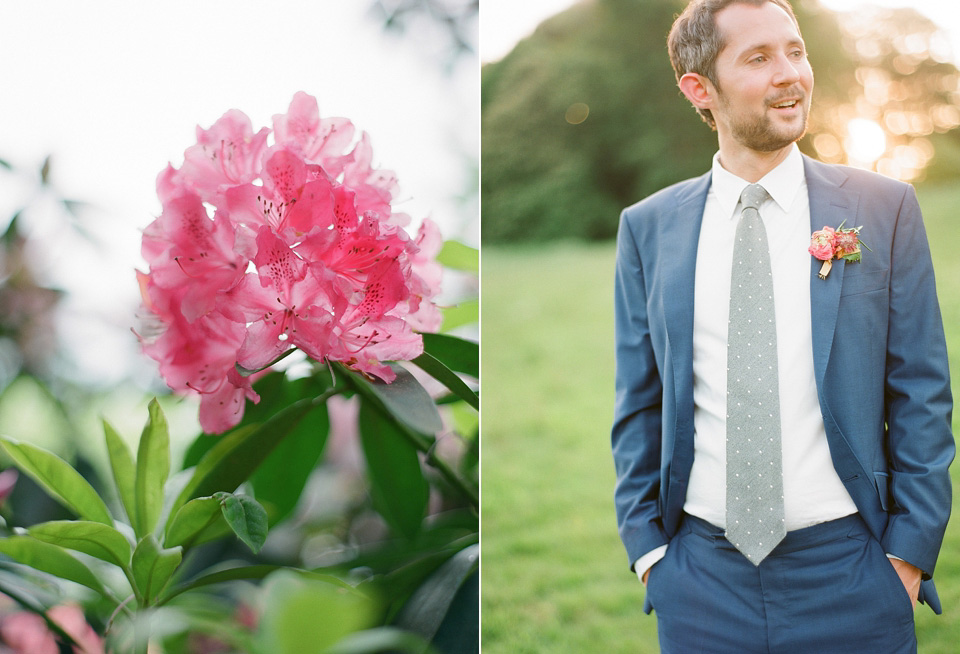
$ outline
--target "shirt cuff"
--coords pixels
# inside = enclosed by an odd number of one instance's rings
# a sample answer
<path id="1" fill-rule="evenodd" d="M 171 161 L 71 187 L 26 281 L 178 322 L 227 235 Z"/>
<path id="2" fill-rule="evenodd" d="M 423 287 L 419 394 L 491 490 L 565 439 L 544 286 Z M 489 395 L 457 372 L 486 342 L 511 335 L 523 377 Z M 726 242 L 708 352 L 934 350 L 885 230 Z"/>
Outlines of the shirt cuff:
<path id="1" fill-rule="evenodd" d="M 904 562 L 913 565 L 908 561 L 890 553 L 886 553 L 887 558 L 890 560 L 896 560 Z M 930 577 L 925 571 L 921 570 L 922 579 L 929 579 Z"/>
<path id="2" fill-rule="evenodd" d="M 668 546 L 665 544 L 651 551 L 637 559 L 634 563 L 634 569 L 640 581 L 643 582 L 643 575 L 659 561 L 665 556 Z"/>

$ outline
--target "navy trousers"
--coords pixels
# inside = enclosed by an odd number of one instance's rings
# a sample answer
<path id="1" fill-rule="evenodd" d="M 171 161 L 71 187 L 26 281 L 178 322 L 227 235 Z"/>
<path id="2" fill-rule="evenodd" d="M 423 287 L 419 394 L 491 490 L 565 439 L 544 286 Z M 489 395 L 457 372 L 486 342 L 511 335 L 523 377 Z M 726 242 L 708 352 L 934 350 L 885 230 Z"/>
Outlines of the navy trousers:
<path id="1" fill-rule="evenodd" d="M 908 594 L 882 548 L 857 514 L 790 533 L 758 567 L 754 566 L 724 538 L 722 530 L 698 518 L 686 516 L 664 559 L 654 565 L 648 578 L 646 610 L 656 611 L 661 654 L 915 654 L 917 650 L 913 612 Z"/>

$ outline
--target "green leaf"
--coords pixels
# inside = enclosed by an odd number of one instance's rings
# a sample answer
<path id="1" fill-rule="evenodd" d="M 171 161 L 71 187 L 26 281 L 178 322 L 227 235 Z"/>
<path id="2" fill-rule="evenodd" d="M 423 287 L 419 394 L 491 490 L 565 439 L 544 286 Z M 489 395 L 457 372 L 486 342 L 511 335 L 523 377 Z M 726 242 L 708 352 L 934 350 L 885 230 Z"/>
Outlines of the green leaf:
<path id="1" fill-rule="evenodd" d="M 207 434 L 201 432 L 185 451 L 181 468 L 183 470 L 196 466 L 206 453 L 210 451 L 218 442 L 230 434 L 216 435 Z M 234 431 L 247 426 L 243 421 Z M 266 398 L 261 398 L 262 403 Z"/>
<path id="2" fill-rule="evenodd" d="M 45 159 L 41 167 L 40 172 L 41 181 L 43 185 L 47 185 L 49 182 L 49 176 L 51 168 L 51 163 L 52 155 L 48 155 Z"/>
<path id="3" fill-rule="evenodd" d="M 360 410 L 360 439 L 367 463 L 374 505 L 392 528 L 408 538 L 414 537 L 419 530 L 426 511 L 429 487 L 421 468 L 417 450 L 400 431 L 394 422 L 385 418 L 381 412 L 364 400 Z"/>
<path id="4" fill-rule="evenodd" d="M 437 256 L 437 261 L 449 268 L 463 271 L 476 273 L 479 272 L 479 253 L 478 249 L 468 246 L 458 241 L 449 240 L 444 242 L 441 250 Z"/>
<path id="5" fill-rule="evenodd" d="M 476 572 L 479 566 L 479 543 L 463 549 L 445 563 L 420 586 L 404 607 L 396 621 L 399 626 L 419 634 L 429 640 L 433 639 L 449 611 L 458 591 L 468 577 Z"/>
<path id="6" fill-rule="evenodd" d="M 459 327 L 476 324 L 479 320 L 479 301 L 475 300 L 462 301 L 454 306 L 442 308 L 443 319 L 442 328 L 444 332 L 448 332 Z"/>
<path id="7" fill-rule="evenodd" d="M 103 595 L 107 592 L 97 577 L 87 566 L 60 547 L 37 540 L 29 536 L 15 535 L 0 539 L 0 553 L 4 554 L 16 561 L 40 571 L 83 585 Z"/>
<path id="8" fill-rule="evenodd" d="M 289 571 L 281 570 L 269 577 L 263 587 L 263 602 L 264 610 L 259 627 L 260 651 L 276 654 L 297 654 L 325 652 L 348 634 L 373 626 L 378 610 L 374 601 L 358 593 L 346 591 L 338 586 Z"/>
<path id="9" fill-rule="evenodd" d="M 250 439 L 263 427 L 257 423 L 239 426 L 222 436 L 217 440 L 213 440 L 213 445 L 204 451 L 194 466 L 193 473 L 179 495 L 173 505 L 167 526 L 175 513 L 184 503 L 193 498 L 211 496 L 213 492 L 224 489 L 217 488 L 206 494 L 197 490 L 201 484 L 214 477 L 219 477 L 224 473 L 222 461 L 244 446 L 245 442 Z M 208 437 L 201 435 L 196 442 L 203 442 Z"/>
<path id="10" fill-rule="evenodd" d="M 159 604 L 164 604 L 177 596 L 189 591 L 215 584 L 241 580 L 259 580 L 274 572 L 283 569 L 290 569 L 286 566 L 269 564 L 252 565 L 235 567 L 208 573 L 172 588 L 163 597 Z"/>
<path id="11" fill-rule="evenodd" d="M 471 518 L 462 510 L 461 520 L 472 523 L 474 531 L 467 532 L 452 525 L 437 529 L 437 522 L 442 522 L 447 514 L 437 516 L 425 525 L 415 541 L 404 543 L 395 541 L 377 551 L 369 551 L 343 564 L 343 568 L 370 567 L 374 574 L 362 583 L 376 587 L 378 596 L 389 602 L 399 609 L 418 587 L 445 562 L 464 548 L 479 542 L 476 513 Z"/>
<path id="12" fill-rule="evenodd" d="M 290 404 L 303 396 L 292 398 L 285 392 L 286 384 L 285 373 L 281 371 L 271 371 L 253 383 L 253 388 L 260 396 L 260 401 L 256 404 L 248 403 L 241 421 L 233 431 L 252 425 L 259 425 Z M 229 436 L 232 432 L 222 435 L 200 434 L 189 447 L 184 457 L 183 468 L 196 466 L 205 454 L 210 450 L 221 440 Z"/>
<path id="13" fill-rule="evenodd" d="M 332 568 L 342 569 L 370 568 L 376 577 L 367 581 L 374 581 L 383 594 L 391 598 L 410 592 L 447 559 L 467 546 L 479 541 L 478 525 L 479 521 L 478 515 L 471 509 L 461 509 L 432 516 L 430 521 L 425 524 L 415 541 L 383 541 L 379 547 L 367 548 Z M 419 567 L 427 558 L 435 561 L 422 568 L 423 572 L 416 578 L 406 577 L 406 573 L 394 574 L 411 565 Z M 396 576 L 405 577 L 397 593 L 387 587 L 396 587 L 392 580 Z"/>
<path id="14" fill-rule="evenodd" d="M 155 536 L 149 534 L 140 540 L 133 554 L 132 560 L 133 576 L 141 597 L 149 604 L 160 594 L 182 561 L 182 548 L 178 547 L 166 549 L 161 548 Z"/>
<path id="15" fill-rule="evenodd" d="M 266 539 L 268 528 L 266 510 L 254 499 L 245 495 L 235 495 L 224 492 L 218 492 L 212 496 L 193 499 L 180 508 L 167 528 L 164 543 L 166 547 L 180 546 L 187 548 L 233 533 L 237 535 L 254 553 L 258 553 Z"/>
<path id="16" fill-rule="evenodd" d="M 425 352 L 433 356 L 453 371 L 465 374 L 475 378 L 479 378 L 479 343 L 446 334 L 422 333 Z"/>
<path id="17" fill-rule="evenodd" d="M 12 217 L 7 228 L 0 239 L 4 246 L 9 247 L 7 248 L 14 246 L 20 236 L 20 231 L 19 227 L 20 219 L 23 210 L 18 210 Z"/>
<path id="18" fill-rule="evenodd" d="M 376 654 L 384 652 L 389 652 L 393 654 L 425 654 L 436 651 L 430 647 L 429 643 L 417 635 L 394 627 L 379 627 L 349 634 L 327 650 L 324 654 Z"/>
<path id="19" fill-rule="evenodd" d="M 270 368 L 285 358 L 298 351 L 297 347 L 294 347 L 287 350 L 270 362 L 261 367 L 253 369 L 249 369 L 242 366 L 238 363 L 234 364 L 238 373 L 243 377 L 248 377 L 256 373 Z"/>
<path id="20" fill-rule="evenodd" d="M 22 443 L 6 438 L 0 438 L 0 446 L 13 460 L 17 467 L 34 479 L 51 497 L 83 518 L 112 526 L 113 521 L 105 504 L 90 484 L 78 472 L 62 459 L 43 449 L 26 443 Z"/>
<path id="21" fill-rule="evenodd" d="M 163 490 L 170 471 L 169 434 L 166 419 L 155 397 L 149 404 L 149 418 L 143 430 L 140 440 L 137 459 L 135 491 L 136 503 L 136 519 L 134 525 L 137 536 L 141 538 L 154 530 L 163 506 Z"/>
<path id="22" fill-rule="evenodd" d="M 234 532 L 255 554 L 259 552 L 266 540 L 268 529 L 267 515 L 263 507 L 252 498 L 245 495 L 234 495 L 229 493 L 221 492 L 214 495 L 220 500 L 223 516 Z"/>
<path id="23" fill-rule="evenodd" d="M 432 435 L 442 429 L 442 423 L 435 403 L 428 393 L 409 371 L 394 363 L 391 367 L 397 375 L 394 381 L 388 384 L 378 380 L 372 381 L 346 368 L 341 368 L 357 391 L 367 399 L 371 399 L 386 409 L 393 416 L 418 433 Z"/>
<path id="24" fill-rule="evenodd" d="M 106 445 L 110 464 L 120 500 L 126 512 L 131 525 L 136 525 L 136 493 L 135 489 L 136 467 L 132 454 L 122 438 L 107 421 L 103 420 Z"/>
<path id="25" fill-rule="evenodd" d="M 182 506 L 168 523 L 164 540 L 165 547 L 181 546 L 185 549 L 230 533 L 230 529 L 223 516 L 220 499 L 213 496 L 192 499 Z"/>
<path id="26" fill-rule="evenodd" d="M 442 383 L 452 392 L 479 411 L 479 397 L 460 377 L 432 355 L 425 353 L 411 361 L 416 365 Z"/>
<path id="27" fill-rule="evenodd" d="M 109 526 L 97 522 L 64 520 L 46 522 L 29 527 L 28 533 L 36 539 L 65 548 L 81 552 L 123 568 L 129 565 L 131 554 L 130 544 L 120 532 Z"/>
<path id="28" fill-rule="evenodd" d="M 321 456 L 326 444 L 329 432 L 329 418 L 326 405 L 322 403 L 304 417 L 264 460 L 251 477 L 255 498 L 266 508 L 271 525 L 280 522 L 294 510 L 309 478 Z M 280 377 L 281 384 L 273 389 L 262 391 L 255 385 L 255 389 L 265 398 L 266 393 L 273 392 L 272 397 L 284 399 L 283 405 L 288 405 L 303 397 L 319 395 L 330 386 L 313 377 L 290 381 Z"/>
<path id="29" fill-rule="evenodd" d="M 17 603 L 22 608 L 40 617 L 46 624 L 47 629 L 54 633 L 62 652 L 64 651 L 75 652 L 73 648 L 77 643 L 62 627 L 48 616 L 45 608 L 45 604 L 38 599 L 38 595 L 45 594 L 44 589 L 29 580 L 22 577 L 14 584 L 9 583 L 9 578 L 0 572 L 0 592 Z M 61 597 L 57 597 L 46 605 L 57 602 Z M 47 584 L 48 589 L 51 584 Z M 29 592 L 25 587 L 29 587 Z"/>
<path id="30" fill-rule="evenodd" d="M 463 548 L 462 544 L 459 548 L 447 547 L 405 560 L 384 574 L 372 576 L 362 582 L 361 587 L 371 586 L 382 599 L 389 604 L 385 623 L 393 624 L 397 615 L 417 589 L 442 565 Z"/>
<path id="31" fill-rule="evenodd" d="M 64 207 L 69 213 L 75 217 L 79 217 L 80 212 L 83 210 L 91 207 L 90 203 L 83 201 L 64 198 L 61 201 Z"/>
<path id="32" fill-rule="evenodd" d="M 54 605 L 62 599 L 62 592 L 58 584 L 50 584 L 49 575 L 28 567 L 5 556 L 0 556 L 0 593 L 11 598 L 23 608 L 38 614 L 44 612 L 46 607 Z M 5 606 L 5 613 L 9 610 Z"/>
<path id="33" fill-rule="evenodd" d="M 180 594 L 203 587 L 215 584 L 239 580 L 259 580 L 278 570 L 294 571 L 320 581 L 324 581 L 347 591 L 354 592 L 353 587 L 334 576 L 319 574 L 304 570 L 282 565 L 266 564 L 255 564 L 257 565 L 242 566 L 224 569 L 211 572 L 171 589 L 164 597 L 161 603 L 167 602 Z"/>
<path id="34" fill-rule="evenodd" d="M 314 406 L 313 398 L 304 398 L 283 409 L 261 425 L 249 425 L 236 429 L 223 438 L 201 458 L 191 478 L 172 506 L 171 516 L 187 501 L 195 497 L 211 495 L 219 491 L 232 492 L 251 475 L 276 446 L 304 417 Z"/>

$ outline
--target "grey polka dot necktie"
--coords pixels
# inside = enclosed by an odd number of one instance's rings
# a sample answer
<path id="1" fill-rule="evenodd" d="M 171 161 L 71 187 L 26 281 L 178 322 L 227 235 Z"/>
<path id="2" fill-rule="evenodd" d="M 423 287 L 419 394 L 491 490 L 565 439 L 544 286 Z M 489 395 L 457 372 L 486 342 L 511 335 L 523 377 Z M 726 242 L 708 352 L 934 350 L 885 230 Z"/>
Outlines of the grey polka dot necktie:
<path id="1" fill-rule="evenodd" d="M 758 208 L 769 195 L 761 185 L 751 184 L 741 194 L 742 211 L 736 232 L 731 280 L 729 329 L 728 336 L 726 479 L 726 538 L 755 565 L 759 564 L 785 536 L 776 326 L 773 296 L 773 285 L 767 236 Z"/>

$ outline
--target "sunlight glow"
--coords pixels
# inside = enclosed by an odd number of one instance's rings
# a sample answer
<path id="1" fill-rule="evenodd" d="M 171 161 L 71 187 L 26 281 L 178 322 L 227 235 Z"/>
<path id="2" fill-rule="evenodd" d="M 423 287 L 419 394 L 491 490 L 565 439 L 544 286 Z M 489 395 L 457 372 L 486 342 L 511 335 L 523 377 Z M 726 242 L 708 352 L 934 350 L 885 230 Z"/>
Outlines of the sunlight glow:
<path id="1" fill-rule="evenodd" d="M 852 164 L 866 166 L 870 166 L 885 153 L 887 145 L 886 136 L 883 128 L 874 121 L 862 118 L 854 118 L 847 124 L 847 137 L 844 143 L 844 147 Z"/>
<path id="2" fill-rule="evenodd" d="M 565 120 L 572 125 L 576 125 L 585 121 L 589 114 L 589 107 L 586 103 L 578 102 L 570 105 L 565 114 Z"/>

